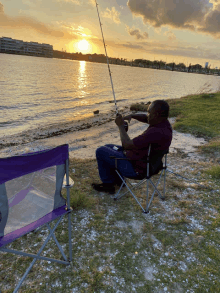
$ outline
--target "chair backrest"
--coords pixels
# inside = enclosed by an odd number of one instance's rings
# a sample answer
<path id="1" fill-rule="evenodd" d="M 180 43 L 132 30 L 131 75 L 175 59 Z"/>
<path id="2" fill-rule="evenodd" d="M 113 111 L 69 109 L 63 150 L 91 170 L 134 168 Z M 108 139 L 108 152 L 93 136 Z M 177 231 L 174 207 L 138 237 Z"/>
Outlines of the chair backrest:
<path id="1" fill-rule="evenodd" d="M 68 158 L 68 145 L 66 144 L 52 149 L 16 156 L 4 158 L 0 158 L 0 238 L 8 234 L 24 227 L 38 220 L 55 209 L 56 209 L 65 205 L 66 201 L 62 196 L 61 192 L 64 176 L 66 172 L 66 166 Z"/>
<path id="2" fill-rule="evenodd" d="M 149 160 L 150 166 L 149 172 L 150 176 L 156 174 L 161 170 L 162 166 L 162 160 L 164 156 L 165 155 L 169 153 L 169 149 L 167 150 L 162 150 L 151 152 L 150 153 Z"/>

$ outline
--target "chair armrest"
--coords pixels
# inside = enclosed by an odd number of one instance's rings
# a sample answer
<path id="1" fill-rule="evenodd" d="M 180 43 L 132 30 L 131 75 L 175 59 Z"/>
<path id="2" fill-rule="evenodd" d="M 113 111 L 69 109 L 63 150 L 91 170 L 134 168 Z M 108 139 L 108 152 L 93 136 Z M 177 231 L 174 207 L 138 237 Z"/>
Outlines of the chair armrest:
<path id="1" fill-rule="evenodd" d="M 134 160 L 127 158 L 117 158 L 114 156 L 110 156 L 110 158 L 117 160 L 122 160 L 135 161 L 141 161 L 147 163 L 148 161 L 149 160 L 144 160 L 138 159 Z"/>
<path id="2" fill-rule="evenodd" d="M 118 160 L 130 160 L 131 162 L 131 159 L 127 158 L 118 158 L 114 156 L 110 156 L 110 158 Z"/>

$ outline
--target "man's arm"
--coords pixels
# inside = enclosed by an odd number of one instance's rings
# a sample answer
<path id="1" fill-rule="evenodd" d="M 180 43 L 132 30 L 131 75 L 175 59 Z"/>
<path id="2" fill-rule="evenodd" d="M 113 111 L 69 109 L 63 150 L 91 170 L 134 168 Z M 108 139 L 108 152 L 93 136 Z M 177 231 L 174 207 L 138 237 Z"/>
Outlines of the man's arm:
<path id="1" fill-rule="evenodd" d="M 120 135 L 121 140 L 123 148 L 126 150 L 127 149 L 136 149 L 135 145 L 133 144 L 133 140 L 131 140 L 126 131 L 124 127 L 124 125 L 119 125 L 121 126 L 117 126 L 119 127 Z"/>
<path id="2" fill-rule="evenodd" d="M 132 118 L 144 123 L 148 123 L 148 116 L 145 114 L 132 114 L 128 115 L 124 117 L 124 120 L 128 120 L 130 123 L 130 121 Z"/>
<path id="3" fill-rule="evenodd" d="M 126 149 L 134 149 L 136 148 L 134 144 L 133 143 L 133 142 L 128 135 L 125 129 L 124 124 L 124 119 L 123 119 L 121 114 L 117 114 L 115 121 L 115 123 L 116 123 L 118 127 L 120 132 L 120 136 L 123 148 Z"/>

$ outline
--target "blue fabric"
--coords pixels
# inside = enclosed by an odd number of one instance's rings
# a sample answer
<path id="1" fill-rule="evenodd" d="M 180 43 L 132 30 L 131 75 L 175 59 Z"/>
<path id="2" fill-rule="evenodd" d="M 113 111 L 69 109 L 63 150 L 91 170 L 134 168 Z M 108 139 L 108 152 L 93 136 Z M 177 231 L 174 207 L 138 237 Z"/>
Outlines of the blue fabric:
<path id="1" fill-rule="evenodd" d="M 9 157 L 0 159 L 0 184 L 4 183 L 15 178 L 37 171 L 42 169 L 57 165 L 65 164 L 66 159 L 68 159 L 68 143 L 49 150 L 46 150 L 33 153 L 29 153 L 18 156 Z"/>
<path id="2" fill-rule="evenodd" d="M 126 158 L 125 153 L 124 155 L 122 146 L 111 144 L 107 144 L 107 145 L 100 147 L 96 150 L 96 157 L 98 165 L 99 173 L 100 178 L 103 183 L 113 183 L 117 180 L 120 179 L 118 175 L 115 171 L 115 159 L 110 158 L 110 156 L 114 156 L 118 158 Z M 137 175 L 130 161 L 124 160 L 117 160 L 117 168 L 122 177 L 137 177 Z M 113 148 L 114 146 L 118 147 L 118 150 L 114 150 Z"/>

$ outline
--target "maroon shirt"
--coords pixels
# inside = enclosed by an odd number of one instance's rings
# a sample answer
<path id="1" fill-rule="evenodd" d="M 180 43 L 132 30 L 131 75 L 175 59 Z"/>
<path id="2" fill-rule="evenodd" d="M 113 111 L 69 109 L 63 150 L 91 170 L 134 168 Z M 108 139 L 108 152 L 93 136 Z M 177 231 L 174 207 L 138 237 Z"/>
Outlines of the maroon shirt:
<path id="1" fill-rule="evenodd" d="M 148 154 L 148 150 L 150 143 L 151 145 L 151 154 L 154 153 L 155 155 L 156 151 L 166 150 L 169 149 L 172 139 L 172 128 L 168 120 L 166 120 L 156 125 L 150 126 L 142 134 L 138 136 L 133 139 L 133 143 L 137 149 L 130 150 L 126 150 L 125 153 L 126 153 L 126 157 L 132 160 L 134 160 L 132 163 L 136 172 L 141 173 L 145 172 L 146 170 L 146 163 L 139 161 L 135 161 L 135 160 L 140 159 L 146 160 L 146 158 Z"/>

